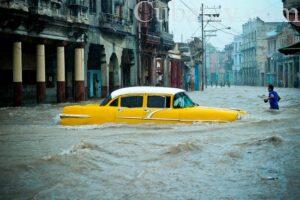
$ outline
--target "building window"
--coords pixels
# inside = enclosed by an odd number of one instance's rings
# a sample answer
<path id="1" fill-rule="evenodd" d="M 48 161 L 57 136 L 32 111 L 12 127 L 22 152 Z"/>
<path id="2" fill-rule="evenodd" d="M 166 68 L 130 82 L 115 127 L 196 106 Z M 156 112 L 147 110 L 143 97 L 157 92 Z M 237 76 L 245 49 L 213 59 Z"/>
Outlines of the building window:
<path id="1" fill-rule="evenodd" d="M 89 12 L 93 14 L 97 13 L 96 12 L 96 0 L 90 0 L 89 3 Z"/>
<path id="2" fill-rule="evenodd" d="M 117 4 L 116 3 L 115 8 L 114 14 L 120 18 L 121 20 L 123 17 L 123 5 L 119 4 Z"/>
<path id="3" fill-rule="evenodd" d="M 112 2 L 111 0 L 107 1 L 109 0 L 101 0 L 101 9 L 103 13 L 110 14 L 112 13 Z"/>
<path id="4" fill-rule="evenodd" d="M 133 23 L 134 17 L 134 13 L 133 9 L 129 9 L 129 19 L 130 23 Z"/>
<path id="5" fill-rule="evenodd" d="M 70 15 L 74 17 L 78 17 L 79 12 L 78 8 L 72 8 L 74 9 L 70 9 Z"/>

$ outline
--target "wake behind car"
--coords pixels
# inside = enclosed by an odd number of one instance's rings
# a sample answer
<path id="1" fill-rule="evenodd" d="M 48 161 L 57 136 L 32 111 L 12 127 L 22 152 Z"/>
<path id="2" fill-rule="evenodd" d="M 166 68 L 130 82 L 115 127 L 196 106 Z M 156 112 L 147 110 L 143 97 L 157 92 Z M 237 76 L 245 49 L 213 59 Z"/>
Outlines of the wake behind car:
<path id="1" fill-rule="evenodd" d="M 65 107 L 62 114 L 60 115 L 61 121 L 61 125 L 67 126 L 86 125 L 97 125 L 111 123 L 119 123 L 132 124 L 147 123 L 170 124 L 191 124 L 199 122 L 231 122 L 240 119 L 245 113 L 244 111 L 228 109 L 203 107 L 198 105 L 192 101 L 185 91 L 181 89 L 160 87 L 130 87 L 116 90 L 99 105 L 87 105 L 83 106 L 79 105 Z"/>

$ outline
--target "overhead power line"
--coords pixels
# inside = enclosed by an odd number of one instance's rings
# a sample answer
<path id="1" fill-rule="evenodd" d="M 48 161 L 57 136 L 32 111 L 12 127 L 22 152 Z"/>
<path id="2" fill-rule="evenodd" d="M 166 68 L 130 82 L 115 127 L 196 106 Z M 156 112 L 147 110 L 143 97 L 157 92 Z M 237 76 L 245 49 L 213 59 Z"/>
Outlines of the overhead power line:
<path id="1" fill-rule="evenodd" d="M 197 12 L 195 11 L 190 7 L 182 0 L 179 1 L 187 8 L 196 16 L 198 16 Z"/>
<path id="2" fill-rule="evenodd" d="M 211 24 L 208 25 L 216 29 L 217 30 L 222 32 L 228 34 L 235 36 L 237 36 L 237 34 L 232 33 L 219 28 Z"/>

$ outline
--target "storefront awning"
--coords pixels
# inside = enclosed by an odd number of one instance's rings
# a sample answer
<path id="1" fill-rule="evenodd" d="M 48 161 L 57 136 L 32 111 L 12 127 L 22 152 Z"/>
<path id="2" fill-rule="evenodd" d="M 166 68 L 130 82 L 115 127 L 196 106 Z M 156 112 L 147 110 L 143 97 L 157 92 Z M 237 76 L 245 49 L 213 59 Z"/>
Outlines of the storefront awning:
<path id="1" fill-rule="evenodd" d="M 291 55 L 300 54 L 300 42 L 299 42 L 297 43 L 296 43 L 290 46 L 279 49 L 279 52 L 286 55 Z"/>

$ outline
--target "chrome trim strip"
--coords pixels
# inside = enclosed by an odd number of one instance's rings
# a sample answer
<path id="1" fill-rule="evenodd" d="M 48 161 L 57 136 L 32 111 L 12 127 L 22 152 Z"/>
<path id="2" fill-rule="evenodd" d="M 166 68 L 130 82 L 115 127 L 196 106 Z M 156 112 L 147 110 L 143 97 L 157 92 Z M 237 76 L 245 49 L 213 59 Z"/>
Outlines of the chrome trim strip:
<path id="1" fill-rule="evenodd" d="M 229 121 L 219 120 L 180 120 L 178 121 L 185 122 L 222 122 L 220 123 L 224 122 L 228 122 Z"/>
<path id="2" fill-rule="evenodd" d="M 59 115 L 61 119 L 75 118 L 79 119 L 83 119 L 90 118 L 90 116 L 88 115 L 83 115 L 69 114 L 61 114 Z"/>
<path id="3" fill-rule="evenodd" d="M 118 119 L 144 119 L 141 117 L 118 117 Z"/>
<path id="4" fill-rule="evenodd" d="M 159 110 L 155 110 L 148 114 L 145 119 L 151 119 L 153 115 L 161 111 L 163 111 L 163 109 L 157 109 Z"/>
<path id="5" fill-rule="evenodd" d="M 175 119 L 161 118 L 143 118 L 146 120 L 156 120 L 169 121 L 179 121 L 179 119 Z"/>

